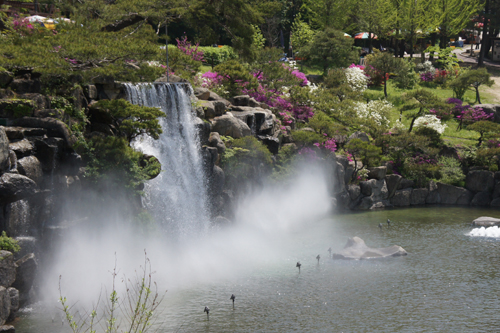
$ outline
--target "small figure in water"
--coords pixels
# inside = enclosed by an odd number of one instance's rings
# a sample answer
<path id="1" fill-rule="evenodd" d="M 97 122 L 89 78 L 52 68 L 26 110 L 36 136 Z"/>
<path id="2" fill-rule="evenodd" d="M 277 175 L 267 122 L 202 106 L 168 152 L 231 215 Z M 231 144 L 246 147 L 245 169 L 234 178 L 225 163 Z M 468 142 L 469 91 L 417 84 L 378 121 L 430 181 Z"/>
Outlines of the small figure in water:
<path id="1" fill-rule="evenodd" d="M 206 305 L 204 311 L 205 312 L 207 313 L 207 320 L 209 320 L 209 312 L 210 310 Z"/>
<path id="2" fill-rule="evenodd" d="M 331 256 L 332 248 L 330 247 L 329 247 L 328 251 L 329 253 L 330 258 Z"/>
<path id="3" fill-rule="evenodd" d="M 387 224 L 389 228 L 390 226 L 391 220 L 389 219 L 387 219 Z"/>
<path id="4" fill-rule="evenodd" d="M 300 274 L 301 263 L 299 262 L 297 262 L 296 267 L 298 267 L 299 271 Z"/>
<path id="5" fill-rule="evenodd" d="M 233 307 L 234 309 L 235 296 L 233 293 L 230 298 L 231 301 L 232 299 Z"/>
<path id="6" fill-rule="evenodd" d="M 319 263 L 320 257 L 319 253 L 316 258 L 318 261 L 318 265 Z"/>
<path id="7" fill-rule="evenodd" d="M 383 226 L 380 222 L 378 226 L 381 231 L 383 228 Z"/>

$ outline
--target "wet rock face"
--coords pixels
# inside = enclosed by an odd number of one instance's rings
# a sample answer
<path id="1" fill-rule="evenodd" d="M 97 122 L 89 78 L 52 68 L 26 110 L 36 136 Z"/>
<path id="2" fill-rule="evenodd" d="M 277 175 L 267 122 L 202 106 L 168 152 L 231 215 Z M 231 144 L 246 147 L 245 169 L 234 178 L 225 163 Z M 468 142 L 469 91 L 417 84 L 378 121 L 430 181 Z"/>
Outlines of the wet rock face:
<path id="1" fill-rule="evenodd" d="M 0 126 L 0 173 L 2 173 L 8 170 L 9 166 L 9 141 L 3 126 Z"/>
<path id="2" fill-rule="evenodd" d="M 14 282 L 16 278 L 16 266 L 14 262 L 14 258 L 13 253 L 4 250 L 0 250 L 0 286 L 7 288 L 11 286 Z"/>
<path id="3" fill-rule="evenodd" d="M 358 237 L 349 238 L 342 251 L 333 255 L 333 259 L 377 259 L 389 257 L 404 256 L 408 253 L 400 246 L 394 245 L 390 247 L 384 248 L 372 248 L 368 247 L 362 239 Z"/>
<path id="4" fill-rule="evenodd" d="M 221 135 L 228 136 L 235 138 L 239 138 L 251 135 L 251 131 L 247 124 L 235 117 L 231 115 L 225 115 L 215 118 L 212 126 L 212 131 L 217 132 Z"/>
<path id="5" fill-rule="evenodd" d="M 25 176 L 19 174 L 9 173 L 4 173 L 0 178 L 0 202 L 7 203 L 17 201 L 31 196 L 35 194 L 38 188 L 37 184 L 31 179 Z"/>
<path id="6" fill-rule="evenodd" d="M 476 170 L 468 172 L 465 183 L 465 188 L 473 192 L 492 192 L 495 185 L 494 178 L 494 173 L 490 171 L 482 170 Z"/>

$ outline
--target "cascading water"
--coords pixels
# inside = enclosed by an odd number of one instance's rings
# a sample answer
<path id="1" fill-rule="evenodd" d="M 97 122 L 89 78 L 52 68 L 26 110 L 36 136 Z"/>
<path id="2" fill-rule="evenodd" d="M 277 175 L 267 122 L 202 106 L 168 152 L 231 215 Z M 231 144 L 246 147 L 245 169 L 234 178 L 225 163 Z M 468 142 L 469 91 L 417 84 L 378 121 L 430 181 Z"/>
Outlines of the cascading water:
<path id="1" fill-rule="evenodd" d="M 206 182 L 202 162 L 199 139 L 194 124 L 190 98 L 185 89 L 191 90 L 190 86 L 179 84 L 157 83 L 153 84 L 126 84 L 127 98 L 131 103 L 150 107 L 159 107 L 167 117 L 160 119 L 163 132 L 158 141 L 145 136 L 135 141 L 134 146 L 143 153 L 152 155 L 158 158 L 162 166 L 162 173 L 156 178 L 147 182 L 145 190 L 146 194 L 144 203 L 158 223 L 169 233 L 181 238 L 195 235 L 206 230 L 209 224 L 207 205 Z"/>

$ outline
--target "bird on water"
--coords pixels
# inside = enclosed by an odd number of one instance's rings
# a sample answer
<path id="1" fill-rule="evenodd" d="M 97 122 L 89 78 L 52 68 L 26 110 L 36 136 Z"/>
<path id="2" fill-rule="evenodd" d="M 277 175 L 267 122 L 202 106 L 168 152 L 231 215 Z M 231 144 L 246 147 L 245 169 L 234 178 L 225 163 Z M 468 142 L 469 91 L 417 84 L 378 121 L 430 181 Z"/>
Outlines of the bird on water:
<path id="1" fill-rule="evenodd" d="M 209 312 L 210 310 L 206 305 L 204 311 L 205 312 L 207 313 L 207 319 L 209 319 Z"/>
<path id="2" fill-rule="evenodd" d="M 301 263 L 299 262 L 297 262 L 296 267 L 298 267 L 299 271 L 300 274 Z"/>
<path id="3" fill-rule="evenodd" d="M 320 260 L 320 255 L 318 254 L 316 258 L 318 261 L 318 265 Z"/>
<path id="4" fill-rule="evenodd" d="M 381 231 L 383 227 L 382 223 L 378 223 L 380 224 L 378 226 Z"/>
<path id="5" fill-rule="evenodd" d="M 231 301 L 232 299 L 233 306 L 234 308 L 235 296 L 233 293 L 230 298 Z"/>
<path id="6" fill-rule="evenodd" d="M 389 219 L 387 219 L 387 224 L 389 228 L 392 221 Z"/>

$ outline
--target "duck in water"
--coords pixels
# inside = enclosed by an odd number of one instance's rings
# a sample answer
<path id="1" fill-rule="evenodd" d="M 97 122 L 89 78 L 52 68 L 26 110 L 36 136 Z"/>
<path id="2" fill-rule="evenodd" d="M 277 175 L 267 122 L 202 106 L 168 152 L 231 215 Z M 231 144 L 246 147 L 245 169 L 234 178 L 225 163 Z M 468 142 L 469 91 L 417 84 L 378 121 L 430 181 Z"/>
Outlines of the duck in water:
<path id="1" fill-rule="evenodd" d="M 318 265 L 320 260 L 320 255 L 318 254 L 316 258 L 318 262 Z"/>
<path id="2" fill-rule="evenodd" d="M 299 271 L 300 274 L 301 263 L 299 262 L 297 262 L 296 267 L 298 267 Z"/>

